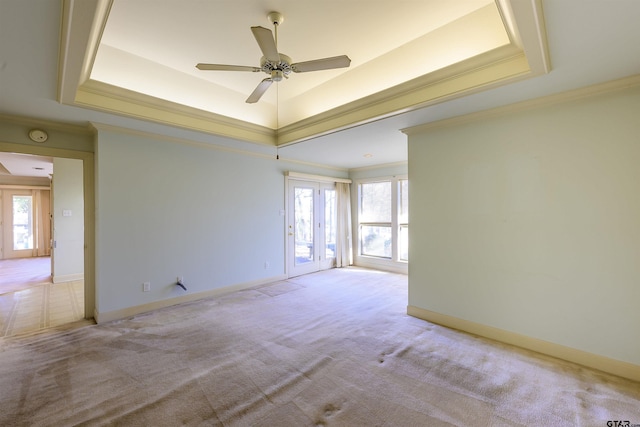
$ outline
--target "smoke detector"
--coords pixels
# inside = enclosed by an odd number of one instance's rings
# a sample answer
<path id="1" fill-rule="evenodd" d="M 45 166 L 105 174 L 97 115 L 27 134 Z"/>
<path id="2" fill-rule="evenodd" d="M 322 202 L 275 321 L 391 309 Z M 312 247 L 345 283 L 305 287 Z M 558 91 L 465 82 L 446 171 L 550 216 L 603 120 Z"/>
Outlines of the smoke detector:
<path id="1" fill-rule="evenodd" d="M 34 129 L 29 132 L 29 137 L 32 141 L 40 143 L 44 143 L 48 138 L 48 134 L 45 131 L 37 129 Z"/>

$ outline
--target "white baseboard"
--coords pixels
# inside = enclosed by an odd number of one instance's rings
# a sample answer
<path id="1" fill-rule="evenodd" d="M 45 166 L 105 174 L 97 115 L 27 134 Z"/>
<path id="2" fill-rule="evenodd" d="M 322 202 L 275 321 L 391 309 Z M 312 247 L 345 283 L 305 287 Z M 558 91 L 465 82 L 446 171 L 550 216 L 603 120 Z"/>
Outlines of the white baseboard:
<path id="1" fill-rule="evenodd" d="M 286 280 L 286 275 L 280 275 L 262 279 L 224 287 L 191 294 L 187 294 L 172 298 L 152 302 L 144 304 L 106 312 L 101 312 L 96 308 L 93 315 L 97 324 L 121 319 L 162 308 L 206 298 L 229 293 L 262 285 L 282 280 Z"/>
<path id="2" fill-rule="evenodd" d="M 413 306 L 407 306 L 407 314 L 434 323 L 447 327 L 470 333 L 554 357 L 635 381 L 640 381 L 640 365 L 633 364 L 546 341 L 462 319 Z"/>
<path id="3" fill-rule="evenodd" d="M 84 273 L 75 273 L 77 274 L 59 275 L 52 276 L 52 281 L 54 284 L 59 283 L 69 282 L 73 281 L 84 280 Z"/>

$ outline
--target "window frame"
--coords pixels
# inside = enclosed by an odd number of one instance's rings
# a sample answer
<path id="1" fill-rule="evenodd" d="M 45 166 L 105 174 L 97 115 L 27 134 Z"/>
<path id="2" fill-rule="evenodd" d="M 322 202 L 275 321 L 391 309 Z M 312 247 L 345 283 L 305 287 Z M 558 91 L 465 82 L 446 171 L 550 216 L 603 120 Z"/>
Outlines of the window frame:
<path id="1" fill-rule="evenodd" d="M 400 246 L 400 227 L 409 227 L 408 211 L 406 218 L 400 218 L 401 210 L 401 196 L 400 185 L 401 181 L 408 181 L 408 175 L 395 175 L 393 176 L 386 176 L 360 179 L 354 182 L 356 186 L 354 205 L 354 242 L 358 242 L 354 245 L 354 260 L 356 265 L 365 267 L 378 268 L 404 273 L 408 273 L 408 260 L 401 259 Z M 363 184 L 379 183 L 377 182 L 391 182 L 391 222 L 380 222 L 360 221 L 362 214 L 362 188 Z M 364 254 L 362 252 L 362 226 L 391 226 L 391 256 L 390 258 Z"/>

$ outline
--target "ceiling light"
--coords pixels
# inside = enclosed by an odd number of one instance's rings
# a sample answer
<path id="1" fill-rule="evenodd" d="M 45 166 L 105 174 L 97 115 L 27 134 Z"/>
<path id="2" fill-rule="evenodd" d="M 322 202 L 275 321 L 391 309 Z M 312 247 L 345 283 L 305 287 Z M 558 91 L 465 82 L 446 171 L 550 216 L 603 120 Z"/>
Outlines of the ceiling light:
<path id="1" fill-rule="evenodd" d="M 369 153 L 367 153 L 363 155 L 363 157 L 368 158 L 374 157 L 373 156 L 373 154 Z"/>

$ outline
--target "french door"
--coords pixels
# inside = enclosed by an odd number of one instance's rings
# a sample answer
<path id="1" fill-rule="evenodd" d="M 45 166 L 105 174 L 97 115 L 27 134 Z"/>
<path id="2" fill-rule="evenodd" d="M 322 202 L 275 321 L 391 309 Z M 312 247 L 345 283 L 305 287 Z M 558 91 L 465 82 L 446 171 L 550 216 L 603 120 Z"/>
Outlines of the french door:
<path id="1" fill-rule="evenodd" d="M 336 232 L 336 195 L 334 183 L 322 183 L 290 179 L 288 183 L 288 210 L 287 223 L 288 253 L 287 257 L 288 271 L 288 276 L 292 277 L 317 271 L 332 268 L 335 264 Z"/>
<path id="2" fill-rule="evenodd" d="M 34 218 L 33 199 L 32 192 L 28 190 L 5 190 L 3 196 L 3 231 L 2 235 L 4 240 L 3 245 L 4 258 L 14 258 L 29 257 L 33 256 L 34 242 Z"/>

